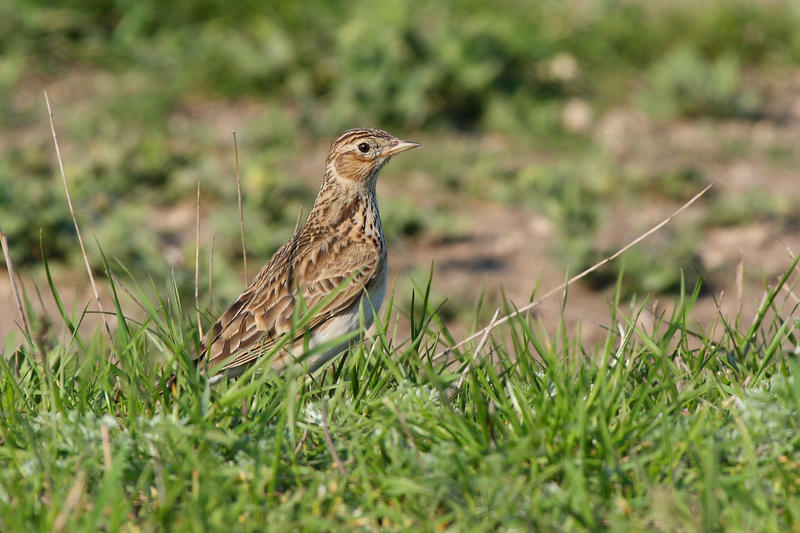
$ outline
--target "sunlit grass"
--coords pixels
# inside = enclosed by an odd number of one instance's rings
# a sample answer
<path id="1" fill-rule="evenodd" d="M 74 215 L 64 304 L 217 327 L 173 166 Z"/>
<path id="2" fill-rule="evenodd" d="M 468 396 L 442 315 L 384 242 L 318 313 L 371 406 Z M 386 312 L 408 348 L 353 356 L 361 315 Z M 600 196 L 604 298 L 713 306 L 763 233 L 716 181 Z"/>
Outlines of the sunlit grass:
<path id="1" fill-rule="evenodd" d="M 3 357 L 0 369 L 0 525 L 4 531 L 110 529 L 382 529 L 494 530 L 498 529 L 731 530 L 788 530 L 800 524 L 796 503 L 800 492 L 800 392 L 796 308 L 787 289 L 797 260 L 782 279 L 768 289 L 755 321 L 733 320 L 700 329 L 690 317 L 700 288 L 684 291 L 671 309 L 645 328 L 640 319 L 647 302 L 611 302 L 608 336 L 598 347 L 586 347 L 562 325 L 552 337 L 530 316 L 516 318 L 493 332 L 480 354 L 474 344 L 441 356 L 453 340 L 436 313 L 429 286 L 416 292 L 408 316 L 412 324 L 410 340 L 395 338 L 385 328 L 400 311 L 390 301 L 368 339 L 312 377 L 302 373 L 302 365 L 282 376 L 255 368 L 242 378 L 211 388 L 189 361 L 197 342 L 193 310 L 178 300 L 176 289 L 128 287 L 144 310 L 143 322 L 124 317 L 118 304 L 113 342 L 100 330 L 90 337 L 75 333 L 61 342 L 36 337 Z M 65 323 L 78 324 L 82 317 L 65 315 Z M 177 388 L 168 383 L 175 372 Z"/>

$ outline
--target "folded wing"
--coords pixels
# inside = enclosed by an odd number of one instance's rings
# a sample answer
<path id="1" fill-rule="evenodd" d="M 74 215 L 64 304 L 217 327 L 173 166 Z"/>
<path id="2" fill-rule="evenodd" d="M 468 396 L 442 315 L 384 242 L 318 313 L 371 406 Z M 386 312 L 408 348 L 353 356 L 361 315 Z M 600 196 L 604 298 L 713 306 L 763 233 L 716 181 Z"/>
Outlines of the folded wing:
<path id="1" fill-rule="evenodd" d="M 304 330 L 296 332 L 291 344 L 302 339 L 305 332 L 323 325 L 328 320 L 358 302 L 370 280 L 374 278 L 381 260 L 380 249 L 372 242 L 344 238 L 318 240 L 312 235 L 299 233 L 277 251 L 272 259 L 254 279 L 249 286 L 213 326 L 204 340 L 196 359 L 198 363 L 224 371 L 247 365 L 271 349 L 280 336 L 291 331 L 293 316 L 301 294 L 306 309 L 311 309 L 335 294 L 313 318 Z M 286 354 L 278 354 L 272 366 L 283 366 L 281 359 Z"/>

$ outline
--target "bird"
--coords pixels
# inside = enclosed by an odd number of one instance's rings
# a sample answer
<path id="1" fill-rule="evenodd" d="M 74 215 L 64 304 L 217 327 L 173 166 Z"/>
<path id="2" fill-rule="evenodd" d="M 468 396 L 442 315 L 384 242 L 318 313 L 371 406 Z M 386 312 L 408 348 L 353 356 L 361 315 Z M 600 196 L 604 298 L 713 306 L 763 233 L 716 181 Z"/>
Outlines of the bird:
<path id="1" fill-rule="evenodd" d="M 383 301 L 387 282 L 388 255 L 376 197 L 376 183 L 379 171 L 394 155 L 421 145 L 415 142 L 401 140 L 380 129 L 358 128 L 345 131 L 331 144 L 326 160 L 322 183 L 307 220 L 252 279 L 246 289 L 219 318 L 201 341 L 194 360 L 208 375 L 211 383 L 238 376 L 272 349 L 285 334 L 293 336 L 272 357 L 271 368 L 279 372 L 301 358 L 304 347 L 311 348 L 354 332 L 362 326 L 369 328 Z M 308 371 L 313 372 L 348 348 L 349 340 L 319 350 L 308 362 Z M 294 331 L 293 324 L 299 310 L 317 310 L 300 331 Z"/>

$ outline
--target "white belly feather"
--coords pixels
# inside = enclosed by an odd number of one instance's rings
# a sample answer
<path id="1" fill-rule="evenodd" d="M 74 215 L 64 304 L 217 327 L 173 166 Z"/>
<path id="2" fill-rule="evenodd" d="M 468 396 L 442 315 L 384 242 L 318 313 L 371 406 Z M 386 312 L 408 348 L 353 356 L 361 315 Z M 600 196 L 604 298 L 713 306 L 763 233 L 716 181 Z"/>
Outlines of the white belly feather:
<path id="1" fill-rule="evenodd" d="M 368 293 L 360 298 L 358 302 L 345 311 L 330 320 L 323 326 L 317 329 L 309 338 L 309 349 L 352 332 L 360 328 L 361 313 L 363 313 L 365 330 L 373 324 L 375 314 L 379 312 L 385 296 L 387 277 L 387 268 L 382 273 Z M 316 355 L 308 362 L 310 371 L 314 371 L 347 348 L 349 342 L 344 342 Z"/>

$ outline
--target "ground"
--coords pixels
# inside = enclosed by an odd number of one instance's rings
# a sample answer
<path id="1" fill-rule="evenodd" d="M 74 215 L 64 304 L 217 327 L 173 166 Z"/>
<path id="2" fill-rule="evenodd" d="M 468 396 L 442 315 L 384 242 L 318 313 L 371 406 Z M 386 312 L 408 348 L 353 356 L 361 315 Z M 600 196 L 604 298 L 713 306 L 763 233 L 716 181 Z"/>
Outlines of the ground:
<path id="1" fill-rule="evenodd" d="M 693 251 L 688 262 L 677 266 L 705 279 L 705 288 L 693 319 L 709 324 L 721 309 L 725 315 L 751 317 L 764 287 L 782 273 L 800 247 L 800 193 L 797 186 L 800 151 L 800 72 L 755 82 L 766 97 L 758 116 L 655 119 L 633 106 L 613 108 L 583 119 L 584 138 L 600 165 L 586 195 L 578 200 L 599 209 L 597 228 L 582 235 L 571 233 L 531 195 L 510 201 L 493 197 L 491 183 L 476 190 L 469 177 L 441 179 L 438 157 L 474 157 L 477 165 L 493 157 L 498 160 L 486 173 L 488 179 L 532 166 L 569 163 L 571 153 L 500 134 L 455 133 L 444 136 L 422 131 L 412 138 L 423 142 L 422 157 L 406 155 L 383 170 L 378 192 L 382 210 L 403 221 L 403 209 L 413 207 L 412 230 L 396 230 L 390 241 L 390 277 L 400 289 L 409 287 L 409 274 L 421 285 L 432 263 L 434 297 L 449 300 L 456 330 L 463 334 L 470 326 L 480 288 L 486 291 L 488 305 L 478 317 L 485 324 L 503 294 L 518 306 L 528 301 L 535 287 L 541 295 L 586 265 L 569 265 L 558 251 L 572 238 L 590 239 L 594 250 L 609 254 L 656 224 L 709 183 L 715 184 L 706 196 L 642 245 L 656 259 L 661 246 L 691 234 Z M 231 167 L 230 131 L 243 129 L 259 114 L 259 103 L 189 105 L 175 113 L 170 123 L 207 130 L 208 148 L 198 147 L 217 168 Z M 143 227 L 179 236 L 158 244 L 166 263 L 192 269 L 194 232 L 194 197 L 188 197 L 167 206 L 152 206 Z M 585 340 L 596 340 L 607 328 L 607 301 L 613 292 L 613 273 L 610 281 L 581 281 L 570 287 L 564 315 L 571 328 L 581 323 Z M 275 165 L 296 178 L 307 198 L 313 197 L 327 146 L 320 142 L 304 145 L 302 158 L 287 150 Z M 92 297 L 81 264 L 73 261 L 69 266 L 56 265 L 57 284 L 70 305 L 87 305 Z M 79 77 L 60 82 L 50 92 L 59 109 L 76 114 L 86 102 Z M 0 336 L 15 330 L 18 316 L 7 276 L 0 276 Z M 216 203 L 210 208 L 203 204 L 199 239 L 207 245 L 215 231 L 213 210 L 236 218 L 236 203 Z M 45 120 L 37 120 L 8 143 L 42 141 L 50 135 Z M 563 301 L 555 295 L 534 310 L 546 324 L 556 324 Z M 675 292 L 651 295 L 647 308 L 657 311 L 669 308 Z M 67 167 L 83 148 L 61 133 Z M 31 298 L 31 276 L 44 289 L 39 268 L 27 266 L 21 270 Z M 240 155 L 245 165 L 259 147 L 250 145 Z M 266 261 L 267 256 L 250 256 L 250 270 Z M 44 307 L 55 318 L 52 298 L 43 294 Z M 224 295 L 216 298 L 215 309 L 219 311 Z M 470 170 L 470 163 L 462 162 L 456 168 Z M 645 294 L 633 290 L 639 303 Z M 93 227 L 84 224 L 87 239 Z M 90 328 L 96 323 L 91 316 L 86 323 Z M 250 242 L 261 236 L 249 234 Z"/>

